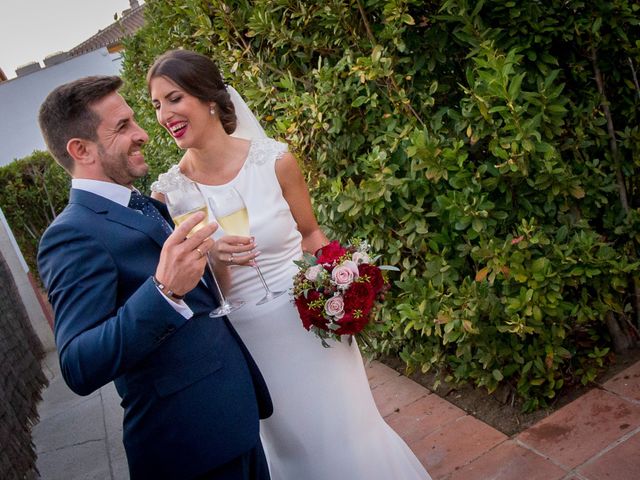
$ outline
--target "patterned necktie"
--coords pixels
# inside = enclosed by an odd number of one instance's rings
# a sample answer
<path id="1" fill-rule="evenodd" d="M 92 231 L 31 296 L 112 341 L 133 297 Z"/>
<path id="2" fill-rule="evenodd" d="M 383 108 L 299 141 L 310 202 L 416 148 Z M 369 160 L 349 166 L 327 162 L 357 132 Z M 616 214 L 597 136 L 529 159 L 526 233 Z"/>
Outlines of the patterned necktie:
<path id="1" fill-rule="evenodd" d="M 162 227 L 165 232 L 170 235 L 172 233 L 172 229 L 157 209 L 148 198 L 133 190 L 130 199 L 128 206 L 131 208 L 138 210 L 144 215 L 161 224 Z"/>

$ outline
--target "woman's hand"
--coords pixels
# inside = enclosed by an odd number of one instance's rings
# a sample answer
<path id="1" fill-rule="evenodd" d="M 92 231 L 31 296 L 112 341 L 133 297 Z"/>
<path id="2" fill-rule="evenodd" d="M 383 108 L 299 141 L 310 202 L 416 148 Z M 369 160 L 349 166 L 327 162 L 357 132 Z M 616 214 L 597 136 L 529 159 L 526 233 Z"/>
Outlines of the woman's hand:
<path id="1" fill-rule="evenodd" d="M 256 245 L 253 237 L 249 237 L 228 235 L 224 236 L 217 240 L 211 250 L 211 254 L 216 264 L 228 266 L 235 265 L 254 265 L 254 259 L 259 256 L 260 252 L 255 250 Z"/>

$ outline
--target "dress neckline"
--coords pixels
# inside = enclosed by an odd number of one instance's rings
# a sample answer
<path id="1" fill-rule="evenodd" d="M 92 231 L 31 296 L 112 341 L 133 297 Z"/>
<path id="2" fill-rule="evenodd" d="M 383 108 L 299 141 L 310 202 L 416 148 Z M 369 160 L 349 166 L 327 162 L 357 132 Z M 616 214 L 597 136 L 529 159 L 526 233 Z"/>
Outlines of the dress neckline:
<path id="1" fill-rule="evenodd" d="M 242 172 L 245 168 L 251 157 L 256 141 L 252 139 L 249 139 L 249 147 L 245 158 L 237 172 L 232 179 L 224 183 L 214 185 L 200 182 L 194 182 L 200 185 L 211 188 L 224 187 L 228 186 L 236 181 Z"/>

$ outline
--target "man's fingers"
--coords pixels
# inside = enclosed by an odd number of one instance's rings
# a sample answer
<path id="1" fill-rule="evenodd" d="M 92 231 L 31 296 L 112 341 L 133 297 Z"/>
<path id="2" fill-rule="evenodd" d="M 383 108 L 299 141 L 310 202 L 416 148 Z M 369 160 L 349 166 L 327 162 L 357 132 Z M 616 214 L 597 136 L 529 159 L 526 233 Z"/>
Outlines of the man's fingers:
<path id="1" fill-rule="evenodd" d="M 185 242 L 186 246 L 194 248 L 199 245 L 213 234 L 217 230 L 218 226 L 216 223 L 208 223 L 203 227 L 199 229 L 195 232 L 192 232 Z"/>
<path id="2" fill-rule="evenodd" d="M 215 242 L 212 238 L 208 237 L 207 236 L 200 244 L 195 247 L 195 251 L 199 253 L 201 256 L 205 256 L 211 249 L 213 246 Z"/>
<path id="3" fill-rule="evenodd" d="M 197 225 L 206 220 L 206 214 L 203 212 L 196 212 L 188 218 L 177 227 L 169 238 L 175 243 L 182 243 L 187 237 L 194 238 L 198 244 L 201 243 L 203 239 L 208 237 L 213 234 L 217 228 L 217 224 L 206 224 L 201 227 Z M 193 231 L 195 226 L 197 231 Z"/>
<path id="4" fill-rule="evenodd" d="M 203 212 L 197 212 L 190 216 L 178 226 L 174 229 L 173 235 L 179 239 L 183 239 L 188 236 L 192 229 L 199 223 L 205 219 L 206 214 Z"/>

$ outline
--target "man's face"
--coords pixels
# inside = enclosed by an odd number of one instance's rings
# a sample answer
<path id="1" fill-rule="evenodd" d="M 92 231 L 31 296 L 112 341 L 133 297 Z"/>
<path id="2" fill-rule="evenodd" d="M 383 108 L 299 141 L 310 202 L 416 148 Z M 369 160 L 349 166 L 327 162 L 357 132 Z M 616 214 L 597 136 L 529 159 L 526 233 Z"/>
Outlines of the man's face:
<path id="1" fill-rule="evenodd" d="M 92 105 L 92 109 L 99 115 L 101 121 L 97 129 L 97 137 L 98 155 L 97 166 L 99 179 L 130 187 L 135 180 L 145 175 L 148 171 L 148 166 L 141 151 L 141 146 L 148 141 L 148 136 L 144 130 L 138 126 L 134 119 L 133 111 L 119 94 L 114 92 Z"/>

